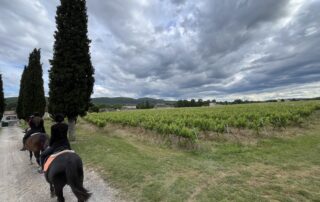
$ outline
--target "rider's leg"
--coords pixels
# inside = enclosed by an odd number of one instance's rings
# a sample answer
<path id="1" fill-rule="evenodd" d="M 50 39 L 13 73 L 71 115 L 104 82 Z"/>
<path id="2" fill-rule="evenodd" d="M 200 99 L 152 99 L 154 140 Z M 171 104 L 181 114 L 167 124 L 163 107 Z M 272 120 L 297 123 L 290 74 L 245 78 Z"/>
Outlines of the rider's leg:
<path id="1" fill-rule="evenodd" d="M 28 138 L 34 133 L 36 132 L 32 129 L 31 129 L 27 131 L 23 138 L 23 149 L 22 147 L 21 151 L 25 151 L 26 150 L 25 145 L 27 138 Z"/>
<path id="2" fill-rule="evenodd" d="M 27 137 L 25 134 L 22 140 L 23 146 L 20 150 L 21 151 L 25 151 L 26 150 L 25 146 L 26 138 Z"/>
<path id="3" fill-rule="evenodd" d="M 48 147 L 45 151 L 41 153 L 40 158 L 40 163 L 43 171 L 43 169 L 45 161 L 46 158 L 53 153 L 54 149 L 53 147 Z"/>

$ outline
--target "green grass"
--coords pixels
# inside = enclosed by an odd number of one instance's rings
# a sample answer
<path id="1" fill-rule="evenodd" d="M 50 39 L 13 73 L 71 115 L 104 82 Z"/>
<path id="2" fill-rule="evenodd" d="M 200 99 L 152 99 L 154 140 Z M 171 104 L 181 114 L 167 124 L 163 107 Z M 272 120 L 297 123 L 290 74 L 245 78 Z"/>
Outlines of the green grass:
<path id="1" fill-rule="evenodd" d="M 151 140 L 140 138 L 141 134 L 120 129 L 109 130 L 93 127 L 81 120 L 78 126 L 78 140 L 71 145 L 80 155 L 87 166 L 95 167 L 112 186 L 119 189 L 124 197 L 134 201 L 268 201 L 272 200 L 279 201 L 320 201 L 320 117 L 318 112 L 315 119 L 316 124 L 306 129 L 297 130 L 297 134 L 289 136 L 257 137 L 255 144 L 247 144 L 231 141 L 213 141 L 206 144 L 205 149 L 187 150 L 169 148 L 163 144 L 158 144 Z"/>

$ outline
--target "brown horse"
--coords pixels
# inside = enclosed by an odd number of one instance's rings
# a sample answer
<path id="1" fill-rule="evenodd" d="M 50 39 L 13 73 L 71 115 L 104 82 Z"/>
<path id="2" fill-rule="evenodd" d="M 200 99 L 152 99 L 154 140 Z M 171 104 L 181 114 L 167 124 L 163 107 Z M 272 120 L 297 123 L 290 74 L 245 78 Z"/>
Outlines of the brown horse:
<path id="1" fill-rule="evenodd" d="M 34 133 L 26 140 L 25 144 L 25 148 L 29 151 L 30 157 L 30 164 L 32 164 L 32 153 L 34 153 L 34 155 L 39 166 L 40 164 L 40 153 L 44 151 L 44 150 L 48 145 L 49 139 L 47 134 L 43 133 Z"/>

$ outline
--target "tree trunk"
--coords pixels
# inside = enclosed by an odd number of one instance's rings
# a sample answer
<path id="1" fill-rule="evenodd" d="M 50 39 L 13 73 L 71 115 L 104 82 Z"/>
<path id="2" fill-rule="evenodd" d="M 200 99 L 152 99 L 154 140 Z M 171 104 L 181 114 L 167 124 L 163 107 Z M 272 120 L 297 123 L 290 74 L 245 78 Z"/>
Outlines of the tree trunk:
<path id="1" fill-rule="evenodd" d="M 72 117 L 70 118 L 68 118 L 68 136 L 70 137 L 68 137 L 70 141 L 75 141 L 76 139 L 75 127 L 76 123 L 76 118 Z"/>

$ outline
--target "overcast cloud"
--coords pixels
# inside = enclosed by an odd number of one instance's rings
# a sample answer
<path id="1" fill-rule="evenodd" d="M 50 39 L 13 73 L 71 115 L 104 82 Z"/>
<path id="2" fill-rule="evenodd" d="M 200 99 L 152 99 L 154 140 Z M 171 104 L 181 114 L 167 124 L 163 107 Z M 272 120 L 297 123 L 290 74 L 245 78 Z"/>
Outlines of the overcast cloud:
<path id="1" fill-rule="evenodd" d="M 209 99 L 230 100 L 238 98 L 256 100 L 296 97 L 315 97 L 320 95 L 320 0 L 267 0 L 263 1 L 251 0 L 204 0 L 200 1 L 186 0 L 119 0 L 109 1 L 87 0 L 89 20 L 89 36 L 92 41 L 91 48 L 92 61 L 96 71 L 96 80 L 93 97 L 107 96 L 145 97 L 172 99 L 198 98 Z M 48 71 L 50 67 L 48 61 L 52 57 L 53 35 L 55 28 L 55 11 L 59 1 L 37 0 L 1 0 L 0 5 L 0 70 L 3 76 L 6 97 L 18 95 L 20 77 L 29 55 L 33 48 L 41 48 L 46 93 L 48 91 Z"/>

